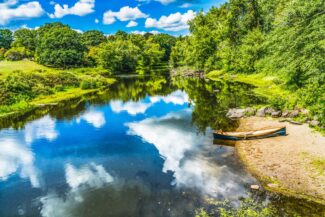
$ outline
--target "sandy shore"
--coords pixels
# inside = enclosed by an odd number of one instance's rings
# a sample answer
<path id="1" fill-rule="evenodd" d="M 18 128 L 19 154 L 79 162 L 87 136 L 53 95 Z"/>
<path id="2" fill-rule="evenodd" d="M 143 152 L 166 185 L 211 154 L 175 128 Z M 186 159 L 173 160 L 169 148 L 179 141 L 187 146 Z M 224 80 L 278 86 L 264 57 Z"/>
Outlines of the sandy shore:
<path id="1" fill-rule="evenodd" d="M 265 188 L 271 191 L 279 192 L 287 195 L 309 199 L 321 203 L 325 205 L 325 137 L 309 128 L 307 125 L 295 125 L 288 123 L 280 123 L 276 120 L 255 117 L 245 118 L 240 120 L 240 125 L 237 131 L 242 131 L 258 129 L 269 126 L 286 126 L 288 135 L 284 136 L 259 140 L 243 141 L 236 143 L 236 149 L 239 156 L 245 164 L 250 172 L 251 172 L 261 180 Z"/>

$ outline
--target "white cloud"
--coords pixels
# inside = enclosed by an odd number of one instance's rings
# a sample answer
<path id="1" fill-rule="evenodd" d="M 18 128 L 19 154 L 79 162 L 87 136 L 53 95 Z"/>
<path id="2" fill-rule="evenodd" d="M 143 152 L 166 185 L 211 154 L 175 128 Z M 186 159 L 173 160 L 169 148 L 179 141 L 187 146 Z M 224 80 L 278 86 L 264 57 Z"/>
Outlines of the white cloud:
<path id="1" fill-rule="evenodd" d="M 188 3 L 184 3 L 178 7 L 183 8 L 188 8 L 194 6 L 192 4 Z"/>
<path id="2" fill-rule="evenodd" d="M 207 131 L 205 135 L 197 134 L 195 127 L 191 123 L 191 110 L 188 109 L 171 113 L 159 118 L 148 118 L 142 121 L 129 123 L 127 125 L 129 128 L 129 134 L 139 136 L 145 141 L 154 145 L 158 150 L 160 154 L 164 159 L 163 172 L 172 171 L 175 178 L 173 182 L 177 187 L 194 188 L 199 190 L 203 193 L 216 197 L 221 197 L 231 199 L 235 199 L 241 196 L 245 196 L 246 192 L 244 185 L 252 181 L 250 176 L 246 176 L 235 168 L 229 168 L 233 165 L 230 157 L 233 153 L 233 149 L 224 148 L 224 153 L 216 153 L 216 147 L 211 145 L 213 140 L 211 130 Z"/>
<path id="3" fill-rule="evenodd" d="M 67 15 L 71 15 L 84 16 L 86 15 L 94 12 L 95 2 L 95 0 L 79 0 L 79 1 L 75 3 L 72 7 L 68 8 L 70 7 L 66 4 L 65 3 L 62 7 L 60 4 L 55 4 L 54 8 L 55 10 L 53 14 L 49 14 L 50 17 L 53 18 L 61 18 Z"/>
<path id="4" fill-rule="evenodd" d="M 153 1 L 159 2 L 164 5 L 167 5 L 176 1 L 177 0 L 155 0 Z M 151 1 L 152 0 L 137 0 L 138 2 L 142 2 L 147 3 Z"/>
<path id="5" fill-rule="evenodd" d="M 39 119 L 26 124 L 24 134 L 25 132 L 25 140 L 27 144 L 32 143 L 35 139 L 39 139 L 44 138 L 50 141 L 51 141 L 57 138 L 58 134 L 58 133 L 55 129 L 55 120 L 54 120 L 48 115 Z"/>
<path id="6" fill-rule="evenodd" d="M 96 18 L 95 21 L 95 23 L 99 23 L 99 19 Z"/>
<path id="7" fill-rule="evenodd" d="M 162 4 L 166 5 L 176 1 L 177 0 L 154 0 L 161 3 Z"/>
<path id="8" fill-rule="evenodd" d="M 138 25 L 138 23 L 134 21 L 130 21 L 127 25 L 126 27 L 130 28 L 128 27 L 134 27 Z"/>
<path id="9" fill-rule="evenodd" d="M 44 11 L 42 7 L 39 2 L 35 1 L 30 2 L 22 4 L 21 4 L 17 6 L 18 1 L 16 0 L 5 0 L 4 3 L 0 3 L 0 25 L 4 25 L 11 21 L 11 20 L 18 19 L 23 19 L 34 18 L 42 16 L 44 13 Z"/>
<path id="10" fill-rule="evenodd" d="M 138 34 L 143 35 L 147 33 L 156 34 L 160 34 L 160 32 L 155 30 L 149 31 L 150 32 L 144 31 L 140 31 L 136 30 L 131 32 L 133 34 Z"/>
<path id="11" fill-rule="evenodd" d="M 103 113 L 99 111 L 97 111 L 90 109 L 90 110 L 86 112 L 77 118 L 77 123 L 78 123 L 82 120 L 84 120 L 88 123 L 92 125 L 96 128 L 100 128 L 105 125 L 106 121 L 105 117 Z"/>
<path id="12" fill-rule="evenodd" d="M 113 24 L 116 20 L 117 19 L 121 21 L 130 21 L 142 18 L 147 18 L 148 16 L 148 15 L 142 12 L 138 7 L 132 8 L 128 6 L 124 6 L 126 7 L 122 7 L 119 12 L 114 12 L 110 10 L 104 13 L 103 18 L 103 23 L 106 24 Z"/>
<path id="13" fill-rule="evenodd" d="M 135 102 L 127 102 L 125 103 L 121 101 L 111 101 L 110 105 L 113 112 L 118 113 L 125 111 L 129 114 L 132 115 L 142 114 L 152 105 L 151 103 Z"/>
<path id="14" fill-rule="evenodd" d="M 145 23 L 145 27 L 148 28 L 155 28 L 162 29 L 168 31 L 179 31 L 183 30 L 188 29 L 188 25 L 187 23 L 195 17 L 196 13 L 192 10 L 188 10 L 186 13 L 182 14 L 178 12 L 173 14 L 171 14 L 168 16 L 161 16 L 159 20 L 152 18 L 147 18 Z"/>

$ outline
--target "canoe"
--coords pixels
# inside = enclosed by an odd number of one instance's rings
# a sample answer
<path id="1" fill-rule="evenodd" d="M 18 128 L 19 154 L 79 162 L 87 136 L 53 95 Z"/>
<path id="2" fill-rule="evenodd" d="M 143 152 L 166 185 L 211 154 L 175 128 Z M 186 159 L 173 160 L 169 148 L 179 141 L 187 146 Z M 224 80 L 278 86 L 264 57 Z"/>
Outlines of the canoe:
<path id="1" fill-rule="evenodd" d="M 243 140 L 248 140 L 265 138 L 278 136 L 282 136 L 286 135 L 286 127 L 276 127 L 278 128 L 273 128 L 260 130 L 244 132 L 229 132 L 215 131 L 214 134 L 214 139 L 217 140 L 230 140 L 234 141 Z"/>

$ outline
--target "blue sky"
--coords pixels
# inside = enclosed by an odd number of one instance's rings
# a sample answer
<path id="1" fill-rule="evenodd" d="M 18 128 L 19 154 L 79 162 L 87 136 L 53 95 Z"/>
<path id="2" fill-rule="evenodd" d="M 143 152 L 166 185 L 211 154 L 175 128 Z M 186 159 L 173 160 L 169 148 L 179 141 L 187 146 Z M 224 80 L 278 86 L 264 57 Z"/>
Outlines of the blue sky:
<path id="1" fill-rule="evenodd" d="M 9 28 L 13 30 L 23 27 L 36 28 L 44 23 L 53 22 L 61 22 L 65 24 L 69 24 L 73 29 L 84 31 L 92 29 L 96 29 L 108 34 L 114 33 L 118 30 L 123 30 L 129 32 L 162 32 L 177 35 L 188 33 L 187 26 L 187 21 L 193 18 L 197 12 L 202 9 L 206 11 L 213 6 L 218 6 L 227 0 L 0 0 L 0 28 Z"/>

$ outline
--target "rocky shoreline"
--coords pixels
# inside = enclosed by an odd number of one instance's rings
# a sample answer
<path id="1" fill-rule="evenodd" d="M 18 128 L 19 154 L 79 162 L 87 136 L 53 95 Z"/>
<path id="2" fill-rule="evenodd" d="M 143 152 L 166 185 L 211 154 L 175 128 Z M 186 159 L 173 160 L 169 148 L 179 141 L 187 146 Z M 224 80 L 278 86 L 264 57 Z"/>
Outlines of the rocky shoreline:
<path id="1" fill-rule="evenodd" d="M 325 127 L 320 125 L 320 123 L 317 119 L 317 117 L 316 117 L 311 118 L 308 109 L 304 109 L 284 110 L 283 111 L 275 109 L 271 107 L 262 107 L 258 109 L 249 107 L 247 108 L 231 108 L 227 113 L 227 117 L 231 119 L 239 119 L 245 117 L 250 117 L 254 116 L 259 117 L 266 117 L 279 118 L 280 123 L 281 122 L 291 122 L 289 123 L 300 125 L 306 123 L 310 125 L 308 126 L 315 127 L 319 127 L 323 129 Z M 299 120 L 295 119 L 299 118 Z"/>

